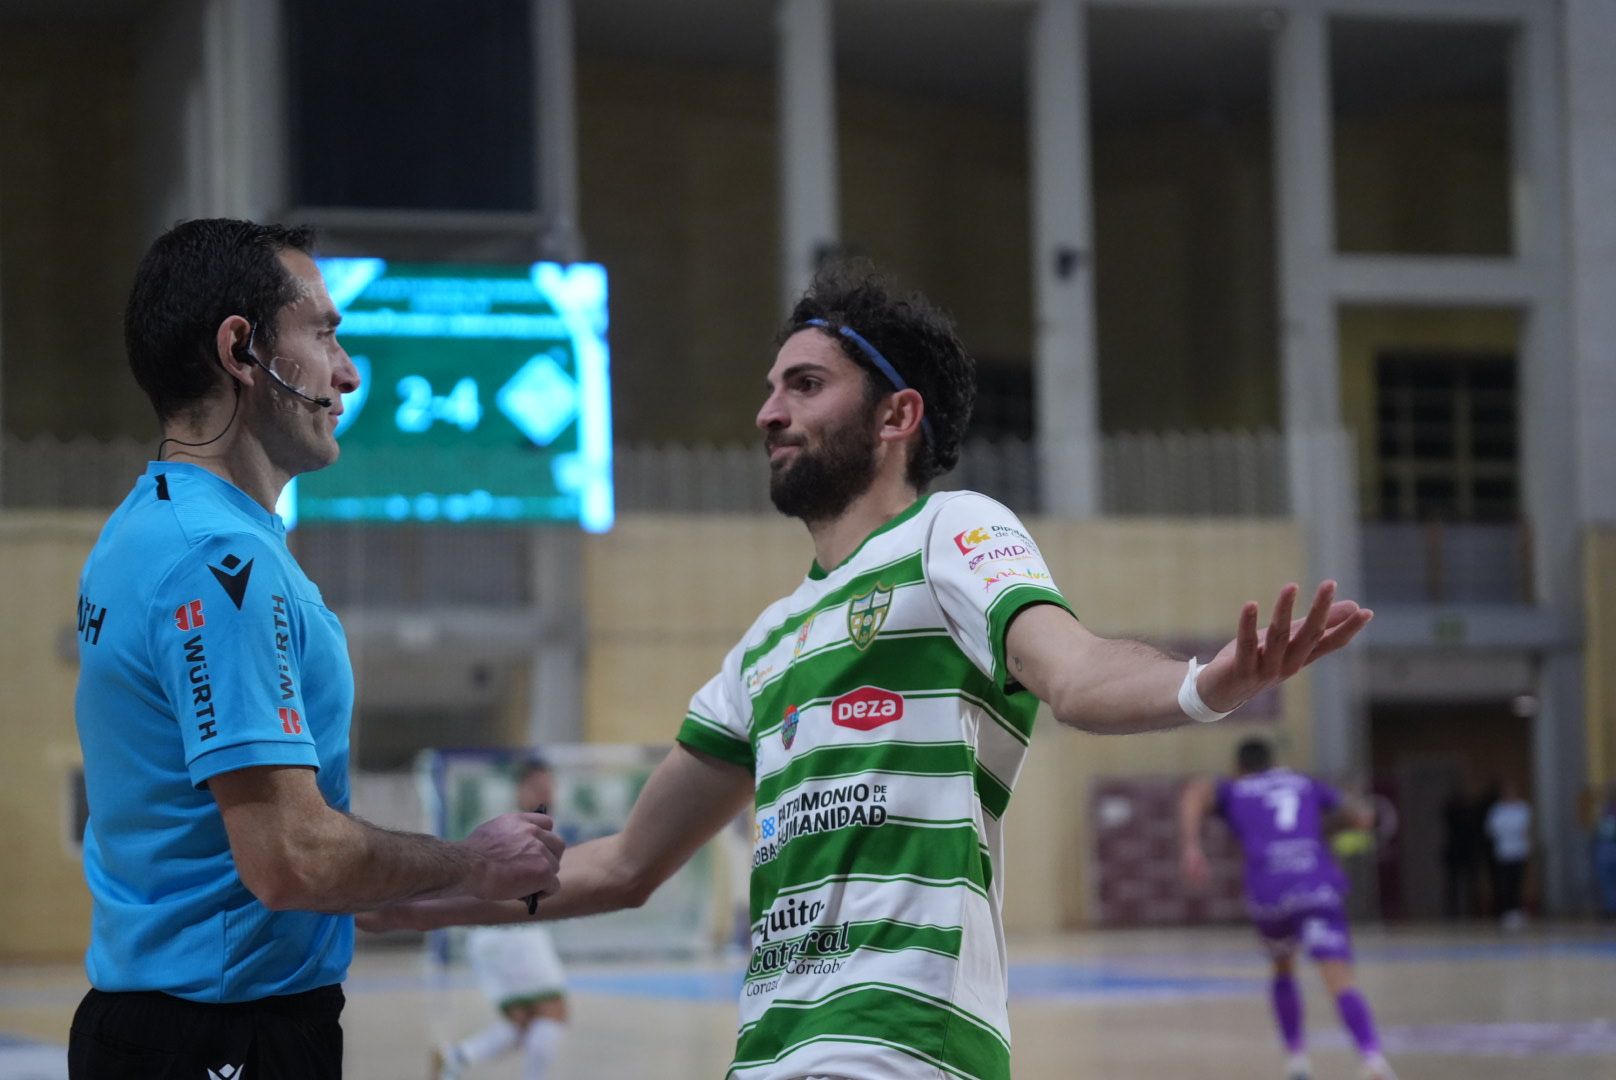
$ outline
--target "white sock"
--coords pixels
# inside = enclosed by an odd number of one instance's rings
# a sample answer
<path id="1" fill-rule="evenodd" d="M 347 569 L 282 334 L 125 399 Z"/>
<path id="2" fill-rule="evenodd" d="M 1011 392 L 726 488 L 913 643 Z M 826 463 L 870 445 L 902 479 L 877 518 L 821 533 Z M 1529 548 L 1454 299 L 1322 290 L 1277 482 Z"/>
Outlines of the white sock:
<path id="1" fill-rule="evenodd" d="M 564 1040 L 565 1026 L 562 1022 L 541 1016 L 530 1023 L 523 1038 L 523 1080 L 544 1080 Z"/>
<path id="2" fill-rule="evenodd" d="M 502 1017 L 482 1030 L 456 1043 L 453 1047 L 457 1064 L 466 1065 L 477 1064 L 496 1059 L 510 1052 L 517 1044 L 519 1032 L 515 1025 Z"/>

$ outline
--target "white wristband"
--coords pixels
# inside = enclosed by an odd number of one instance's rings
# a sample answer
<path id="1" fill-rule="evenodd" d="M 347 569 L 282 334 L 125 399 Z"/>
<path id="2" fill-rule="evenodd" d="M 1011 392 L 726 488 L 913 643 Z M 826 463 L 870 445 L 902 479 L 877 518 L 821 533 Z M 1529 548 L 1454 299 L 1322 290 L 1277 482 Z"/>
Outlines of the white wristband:
<path id="1" fill-rule="evenodd" d="M 1178 703 L 1182 711 L 1190 718 L 1199 723 L 1211 723 L 1222 719 L 1230 713 L 1213 711 L 1200 697 L 1196 683 L 1198 674 L 1205 667 L 1193 657 L 1188 660 L 1186 676 L 1179 689 L 1178 696 Z"/>

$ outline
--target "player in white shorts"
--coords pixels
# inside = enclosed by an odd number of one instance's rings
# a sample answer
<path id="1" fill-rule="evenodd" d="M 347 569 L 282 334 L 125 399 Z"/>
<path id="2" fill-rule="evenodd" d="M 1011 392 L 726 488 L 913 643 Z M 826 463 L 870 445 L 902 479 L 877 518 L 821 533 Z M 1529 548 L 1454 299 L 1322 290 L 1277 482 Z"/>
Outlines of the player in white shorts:
<path id="1" fill-rule="evenodd" d="M 567 1017 L 564 971 L 548 929 L 536 924 L 476 928 L 467 934 L 467 959 L 478 987 L 500 1014 L 489 1026 L 461 1040 L 439 1046 L 433 1052 L 434 1080 L 458 1080 L 470 1066 L 501 1058 L 520 1047 L 523 1061 L 522 1080 L 545 1080 L 563 1042 Z M 527 810 L 553 805 L 554 779 L 546 763 L 534 758 L 523 765 L 516 776 L 518 806 Z"/>

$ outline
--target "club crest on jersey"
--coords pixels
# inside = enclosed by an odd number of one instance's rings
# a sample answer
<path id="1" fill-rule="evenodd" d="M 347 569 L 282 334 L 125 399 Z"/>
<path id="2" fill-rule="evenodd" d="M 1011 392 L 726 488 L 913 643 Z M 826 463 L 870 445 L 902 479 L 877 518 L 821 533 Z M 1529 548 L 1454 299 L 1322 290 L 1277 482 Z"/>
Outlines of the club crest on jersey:
<path id="1" fill-rule="evenodd" d="M 866 650 L 875 639 L 884 623 L 889 611 L 893 588 L 883 584 L 876 584 L 868 591 L 851 599 L 848 604 L 847 621 L 850 638 L 858 650 Z"/>
<path id="2" fill-rule="evenodd" d="M 814 622 L 817 617 L 818 611 L 809 614 L 798 631 L 792 657 L 793 664 L 800 657 L 808 641 Z"/>
<path id="3" fill-rule="evenodd" d="M 781 733 L 781 737 L 784 748 L 790 750 L 794 742 L 799 724 L 799 711 L 797 706 L 793 705 L 786 708 Z"/>

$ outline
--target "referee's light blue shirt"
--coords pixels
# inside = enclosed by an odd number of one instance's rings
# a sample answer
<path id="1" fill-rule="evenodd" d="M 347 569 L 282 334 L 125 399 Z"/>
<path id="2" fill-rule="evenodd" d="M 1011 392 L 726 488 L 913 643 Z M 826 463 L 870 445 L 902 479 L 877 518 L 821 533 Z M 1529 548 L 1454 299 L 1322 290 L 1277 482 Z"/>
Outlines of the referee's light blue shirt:
<path id="1" fill-rule="evenodd" d="M 92 986 L 105 991 L 155 990 L 201 1002 L 236 1002 L 303 991 L 343 981 L 352 956 L 353 918 L 309 912 L 272 912 L 256 900 L 238 877 L 221 814 L 206 782 L 221 773 L 253 766 L 310 766 L 329 805 L 348 808 L 348 750 L 353 681 L 346 640 L 339 622 L 288 551 L 283 522 L 226 480 L 194 465 L 154 462 L 109 520 L 83 569 L 78 606 L 80 673 L 75 706 L 90 810 L 83 865 L 94 903 L 87 973 Z"/>

